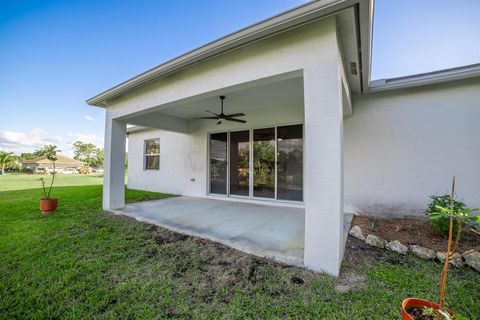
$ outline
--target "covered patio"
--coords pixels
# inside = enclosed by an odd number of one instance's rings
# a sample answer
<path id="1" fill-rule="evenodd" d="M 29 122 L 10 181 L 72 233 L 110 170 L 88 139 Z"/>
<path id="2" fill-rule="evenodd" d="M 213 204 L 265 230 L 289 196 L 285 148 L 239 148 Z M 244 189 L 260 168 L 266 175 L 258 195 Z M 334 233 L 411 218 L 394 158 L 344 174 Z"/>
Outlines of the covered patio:
<path id="1" fill-rule="evenodd" d="M 300 208 L 209 199 L 184 196 L 170 198 L 127 205 L 123 208 L 113 210 L 114 213 L 128 216 L 178 232 L 207 239 L 224 244 L 239 250 L 262 257 L 266 257 L 280 262 L 303 267 L 304 252 L 305 220 L 304 209 Z M 346 240 L 352 217 L 351 215 L 345 215 L 344 228 L 344 241 Z"/>
<path id="2" fill-rule="evenodd" d="M 343 119 L 352 115 L 351 92 L 359 92 L 362 80 L 357 69 L 359 65 L 359 39 L 348 36 L 356 34 L 355 8 L 349 6 L 334 16 L 323 11 L 325 3 L 317 2 L 310 6 L 312 15 L 304 13 L 305 8 L 280 17 L 280 21 L 267 20 L 249 29 L 228 36 L 161 65 L 90 99 L 88 103 L 106 108 L 103 209 L 129 215 L 186 233 L 208 238 L 251 253 L 338 276 L 344 250 L 344 220 Z M 128 133 L 128 188 L 175 194 L 203 199 L 180 198 L 158 203 L 125 207 L 125 150 Z M 224 113 L 219 101 L 225 96 L 225 115 L 239 115 L 234 120 L 210 116 Z M 344 61 L 355 68 L 354 72 L 347 72 Z M 135 132 L 127 124 L 148 129 Z M 155 166 L 146 165 L 155 158 Z M 251 203 L 237 203 L 237 198 Z"/>

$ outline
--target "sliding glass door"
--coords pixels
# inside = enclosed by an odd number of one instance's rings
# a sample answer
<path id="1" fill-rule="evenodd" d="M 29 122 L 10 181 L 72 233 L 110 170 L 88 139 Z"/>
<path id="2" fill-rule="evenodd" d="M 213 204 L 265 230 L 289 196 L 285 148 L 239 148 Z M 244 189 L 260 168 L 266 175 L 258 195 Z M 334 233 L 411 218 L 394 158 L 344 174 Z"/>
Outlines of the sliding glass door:
<path id="1" fill-rule="evenodd" d="M 299 201 L 303 201 L 303 129 L 301 125 L 293 125 L 289 126 L 277 127 L 277 199 Z"/>
<path id="2" fill-rule="evenodd" d="M 227 194 L 227 132 L 223 133 L 216 133 L 210 135 L 210 193 L 219 194 Z"/>
<path id="3" fill-rule="evenodd" d="M 239 196 L 253 198 L 262 198 L 295 201 L 303 201 L 303 126 L 299 124 L 239 131 L 210 134 L 209 163 L 209 181 L 210 193 L 231 196 Z"/>
<path id="4" fill-rule="evenodd" d="M 266 128 L 262 129 L 257 129 L 253 130 L 253 197 L 271 198 L 275 198 L 275 128 Z"/>
<path id="5" fill-rule="evenodd" d="M 249 165 L 250 161 L 250 134 L 249 130 L 244 130 L 246 131 L 230 132 L 230 139 L 230 194 L 244 196 L 249 196 L 249 173 L 250 169 Z"/>

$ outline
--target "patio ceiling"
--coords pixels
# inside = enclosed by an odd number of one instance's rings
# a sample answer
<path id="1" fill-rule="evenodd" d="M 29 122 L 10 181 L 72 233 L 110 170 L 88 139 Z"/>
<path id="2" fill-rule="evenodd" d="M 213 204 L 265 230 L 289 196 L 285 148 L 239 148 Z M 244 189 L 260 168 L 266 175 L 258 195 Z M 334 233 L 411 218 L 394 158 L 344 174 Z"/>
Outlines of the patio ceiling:
<path id="1" fill-rule="evenodd" d="M 272 79 L 264 79 L 258 82 L 243 84 L 241 86 L 219 90 L 203 95 L 189 98 L 187 101 L 180 101 L 166 105 L 154 107 L 140 113 L 132 114 L 124 118 L 128 124 L 138 126 L 155 128 L 181 132 L 188 132 L 188 123 L 198 117 L 204 117 L 210 115 L 204 111 L 208 110 L 216 113 L 220 113 L 220 95 L 225 95 L 224 112 L 229 113 L 248 112 L 254 109 L 268 108 L 273 109 L 277 108 L 283 110 L 287 108 L 297 108 L 304 105 L 303 79 L 300 72 L 296 72 L 294 75 L 282 76 Z"/>
<path id="2" fill-rule="evenodd" d="M 253 109 L 274 107 L 277 106 L 294 106 L 303 105 L 303 78 L 294 78 L 264 85 L 236 91 L 226 91 L 222 94 L 226 96 L 224 107 L 225 113 L 247 112 Z M 195 101 L 182 104 L 160 111 L 160 113 L 183 119 L 193 119 L 197 117 L 209 116 L 205 113 L 205 109 L 214 112 L 220 112 L 220 100 L 218 95 Z"/>

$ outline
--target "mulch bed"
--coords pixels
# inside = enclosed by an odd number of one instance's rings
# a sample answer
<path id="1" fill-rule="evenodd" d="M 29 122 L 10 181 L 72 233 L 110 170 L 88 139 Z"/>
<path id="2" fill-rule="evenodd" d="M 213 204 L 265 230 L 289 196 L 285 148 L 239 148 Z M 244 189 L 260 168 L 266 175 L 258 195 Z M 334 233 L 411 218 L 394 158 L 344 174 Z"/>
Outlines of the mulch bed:
<path id="1" fill-rule="evenodd" d="M 437 251 L 446 251 L 447 237 L 441 236 L 434 233 L 429 225 L 425 221 L 408 219 L 384 219 L 361 216 L 355 216 L 352 222 L 352 226 L 356 225 L 360 226 L 364 235 L 373 234 L 381 237 L 389 241 L 398 240 L 403 244 L 408 245 L 417 245 Z M 480 249 L 480 235 L 471 230 L 468 226 L 462 234 L 462 238 L 459 249 L 460 253 L 473 249 L 479 251 Z"/>

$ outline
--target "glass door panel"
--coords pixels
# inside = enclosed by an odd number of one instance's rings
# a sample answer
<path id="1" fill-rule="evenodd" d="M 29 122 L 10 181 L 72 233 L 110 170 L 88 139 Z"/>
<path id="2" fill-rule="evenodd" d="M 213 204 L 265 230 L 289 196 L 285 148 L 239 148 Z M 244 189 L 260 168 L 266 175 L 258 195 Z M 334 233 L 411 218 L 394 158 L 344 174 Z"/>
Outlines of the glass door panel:
<path id="1" fill-rule="evenodd" d="M 227 186 L 227 132 L 223 133 L 216 133 L 210 135 L 210 193 L 221 194 L 226 194 Z"/>
<path id="2" fill-rule="evenodd" d="M 302 125 L 290 125 L 290 126 L 277 127 L 277 199 L 300 201 L 303 201 L 303 129 Z"/>
<path id="3" fill-rule="evenodd" d="M 230 194 L 234 195 L 249 196 L 249 143 L 250 139 L 248 130 L 244 131 L 234 132 L 230 132 Z"/>
<path id="4" fill-rule="evenodd" d="M 266 128 L 264 129 L 257 129 L 253 130 L 253 197 L 275 198 L 275 128 Z"/>

